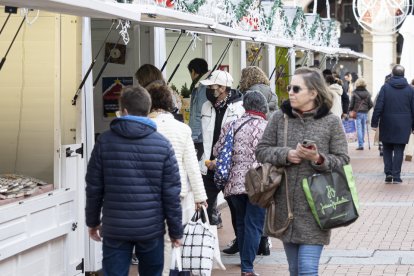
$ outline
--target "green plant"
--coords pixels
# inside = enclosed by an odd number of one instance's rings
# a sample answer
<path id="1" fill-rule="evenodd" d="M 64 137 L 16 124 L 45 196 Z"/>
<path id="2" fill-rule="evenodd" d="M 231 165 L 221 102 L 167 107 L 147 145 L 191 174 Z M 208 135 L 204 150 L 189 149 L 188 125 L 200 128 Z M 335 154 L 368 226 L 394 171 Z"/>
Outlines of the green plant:
<path id="1" fill-rule="evenodd" d="M 189 98 L 191 94 L 191 92 L 189 88 L 187 87 L 187 83 L 185 83 L 181 88 L 180 93 L 183 98 Z"/>
<path id="2" fill-rule="evenodd" d="M 178 91 L 175 85 L 173 84 L 171 84 L 170 87 L 173 91 Z"/>

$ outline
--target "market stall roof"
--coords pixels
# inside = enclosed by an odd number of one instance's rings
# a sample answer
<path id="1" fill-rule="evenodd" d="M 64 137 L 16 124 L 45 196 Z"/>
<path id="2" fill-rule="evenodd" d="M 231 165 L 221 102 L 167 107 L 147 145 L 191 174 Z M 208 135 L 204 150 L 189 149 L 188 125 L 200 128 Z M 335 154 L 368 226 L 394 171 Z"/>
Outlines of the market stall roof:
<path id="1" fill-rule="evenodd" d="M 117 19 L 125 19 L 133 21 L 140 21 L 141 12 L 139 7 L 133 10 L 124 4 L 105 2 L 98 0 L 0 0 L 0 5 L 43 10 L 52 12 L 96 18 Z"/>

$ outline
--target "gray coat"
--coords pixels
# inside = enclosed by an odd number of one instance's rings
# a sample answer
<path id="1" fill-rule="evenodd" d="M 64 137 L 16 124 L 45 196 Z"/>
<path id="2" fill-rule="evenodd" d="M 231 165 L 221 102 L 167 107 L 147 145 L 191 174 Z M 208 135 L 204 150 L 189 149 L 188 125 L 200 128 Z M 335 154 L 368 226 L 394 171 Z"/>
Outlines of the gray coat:
<path id="1" fill-rule="evenodd" d="M 288 242 L 302 244 L 329 244 L 330 236 L 330 231 L 321 230 L 314 218 L 305 197 L 301 184 L 303 179 L 315 173 L 326 171 L 336 166 L 341 166 L 349 163 L 347 143 L 340 119 L 329 111 L 325 105 L 312 112 L 304 113 L 301 118 L 291 107 L 289 101 L 287 101 L 282 104 L 281 110 L 275 112 L 268 124 L 263 135 L 262 139 L 257 146 L 256 153 L 257 160 L 262 163 L 268 162 L 278 166 L 282 166 L 286 168 L 289 188 L 289 197 L 294 218 L 288 229 L 281 235 L 277 237 L 284 242 Z M 293 164 L 287 161 L 288 151 L 296 148 L 297 144 L 302 142 L 305 138 L 315 141 L 319 152 L 323 157 L 325 162 L 321 165 L 317 165 L 313 162 L 306 160 L 299 164 Z M 275 221 L 274 230 L 280 229 L 286 221 L 287 216 L 286 193 L 285 185 L 282 184 L 275 194 L 277 216 Z M 287 146 L 284 148 L 284 113 L 288 118 L 288 133 Z M 286 183 L 283 178 L 282 183 Z"/>

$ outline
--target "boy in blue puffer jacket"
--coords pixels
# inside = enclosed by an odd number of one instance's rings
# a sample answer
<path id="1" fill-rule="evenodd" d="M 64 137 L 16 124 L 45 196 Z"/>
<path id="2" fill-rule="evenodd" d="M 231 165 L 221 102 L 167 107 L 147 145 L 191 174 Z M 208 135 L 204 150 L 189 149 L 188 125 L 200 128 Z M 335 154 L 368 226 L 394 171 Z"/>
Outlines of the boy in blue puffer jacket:
<path id="1" fill-rule="evenodd" d="M 181 183 L 178 167 L 174 152 L 170 143 L 166 138 L 157 132 L 155 123 L 147 118 L 151 105 L 151 98 L 147 91 L 141 87 L 125 88 L 119 99 L 119 103 L 122 116 L 112 121 L 109 130 L 99 136 L 94 148 L 88 165 L 86 177 L 86 223 L 89 228 L 90 237 L 96 241 L 100 241 L 103 236 L 103 269 L 104 275 L 128 275 L 133 247 L 139 262 L 139 275 L 144 276 L 154 276 L 162 274 L 164 260 L 163 259 L 165 225 L 163 221 L 167 222 L 169 235 L 174 246 L 180 246 L 180 240 L 183 234 L 180 198 Z"/>

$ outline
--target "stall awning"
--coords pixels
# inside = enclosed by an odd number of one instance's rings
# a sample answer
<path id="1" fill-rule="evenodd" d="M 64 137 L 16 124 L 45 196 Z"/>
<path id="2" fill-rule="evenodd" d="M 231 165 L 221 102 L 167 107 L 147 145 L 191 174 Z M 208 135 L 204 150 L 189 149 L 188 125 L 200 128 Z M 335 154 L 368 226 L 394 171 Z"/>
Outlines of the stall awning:
<path id="1" fill-rule="evenodd" d="M 122 4 L 109 2 L 105 2 L 98 0 L 0 0 L 0 5 L 10 6 L 22 8 L 38 9 L 51 12 L 75 15 L 78 16 L 82 16 L 94 18 L 117 19 L 125 19 L 133 21 L 139 21 L 141 14 L 139 6 L 131 10 L 126 4 Z"/>

